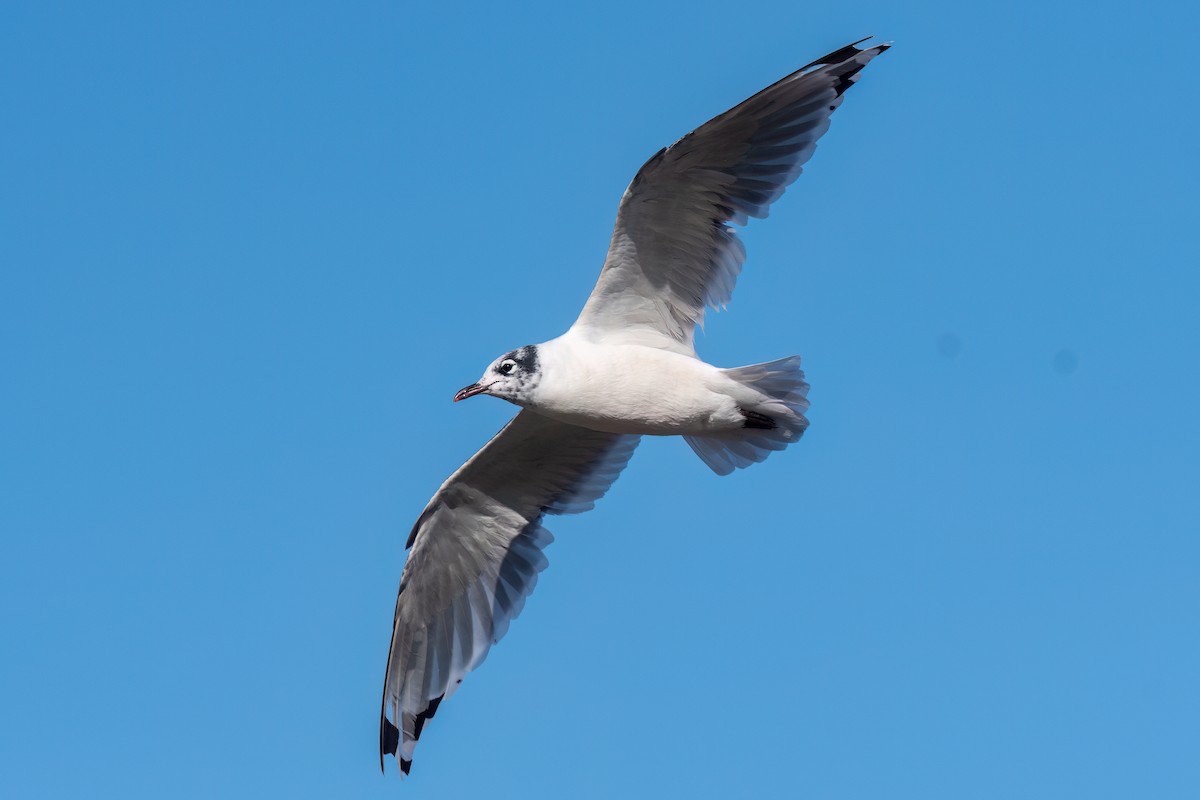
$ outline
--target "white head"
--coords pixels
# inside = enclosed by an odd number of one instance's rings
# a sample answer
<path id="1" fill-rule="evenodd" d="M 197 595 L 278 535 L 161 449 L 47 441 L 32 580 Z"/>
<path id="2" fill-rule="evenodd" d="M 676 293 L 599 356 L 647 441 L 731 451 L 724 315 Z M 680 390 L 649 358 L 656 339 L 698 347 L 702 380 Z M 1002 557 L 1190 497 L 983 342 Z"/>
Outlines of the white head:
<path id="1" fill-rule="evenodd" d="M 522 406 L 526 405 L 541 376 L 538 349 L 536 345 L 529 345 L 510 352 L 499 358 L 490 365 L 478 382 L 465 387 L 456 393 L 454 398 L 455 402 L 480 394 L 488 394 Z"/>

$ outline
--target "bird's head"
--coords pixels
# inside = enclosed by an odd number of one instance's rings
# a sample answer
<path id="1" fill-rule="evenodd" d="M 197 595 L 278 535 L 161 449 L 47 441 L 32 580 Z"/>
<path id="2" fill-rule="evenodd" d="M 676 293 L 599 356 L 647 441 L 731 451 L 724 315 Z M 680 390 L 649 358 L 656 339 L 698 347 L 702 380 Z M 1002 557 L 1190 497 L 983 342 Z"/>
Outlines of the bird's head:
<path id="1" fill-rule="evenodd" d="M 522 406 L 526 404 L 540 378 L 540 368 L 537 346 L 529 345 L 510 352 L 495 360 L 487 369 L 479 381 L 458 391 L 454 397 L 455 402 L 480 394 L 488 394 Z"/>

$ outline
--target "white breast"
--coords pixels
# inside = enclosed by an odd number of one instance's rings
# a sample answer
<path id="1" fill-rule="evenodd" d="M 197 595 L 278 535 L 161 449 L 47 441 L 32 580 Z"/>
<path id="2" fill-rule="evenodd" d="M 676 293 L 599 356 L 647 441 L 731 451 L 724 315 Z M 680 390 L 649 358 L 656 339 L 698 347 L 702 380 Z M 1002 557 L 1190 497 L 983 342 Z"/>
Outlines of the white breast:
<path id="1" fill-rule="evenodd" d="M 725 376 L 721 370 L 689 356 L 640 345 L 600 345 L 567 335 L 538 346 L 542 375 L 527 407 L 553 419 L 605 432 L 659 435 L 702 433 L 741 427 L 744 420 L 733 397 L 741 387 Z"/>

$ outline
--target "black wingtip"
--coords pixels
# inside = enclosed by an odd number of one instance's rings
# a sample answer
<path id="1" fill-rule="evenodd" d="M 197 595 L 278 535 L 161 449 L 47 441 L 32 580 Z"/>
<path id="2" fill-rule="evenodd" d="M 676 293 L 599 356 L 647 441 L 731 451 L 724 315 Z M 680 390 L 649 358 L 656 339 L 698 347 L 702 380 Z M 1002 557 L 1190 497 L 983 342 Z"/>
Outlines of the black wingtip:
<path id="1" fill-rule="evenodd" d="M 441 702 L 444 698 L 444 694 L 430 701 L 430 702 L 425 710 L 416 715 L 414 723 L 414 732 L 413 736 L 414 740 L 419 739 L 424 727 L 426 721 L 434 716 Z"/>
<path id="2" fill-rule="evenodd" d="M 381 772 L 386 773 L 385 764 L 385 757 L 388 755 L 395 755 L 399 745 L 399 730 L 392 722 L 385 717 L 382 717 L 380 731 L 380 762 Z"/>
<path id="3" fill-rule="evenodd" d="M 864 51 L 856 46 L 875 37 L 868 36 L 851 43 L 820 58 L 815 60 L 801 69 L 806 70 L 815 66 L 837 64 L 847 60 Z M 880 52 L 891 47 L 891 42 L 875 46 Z"/>
<path id="4" fill-rule="evenodd" d="M 386 775 L 385 760 L 387 755 L 394 755 L 398 758 L 401 770 L 404 775 L 408 775 L 411 768 L 411 759 L 407 759 L 400 755 L 400 730 L 385 714 L 381 717 L 380 736 L 380 763 L 381 769 Z M 427 721 L 434 716 L 444 696 L 444 694 L 430 701 L 427 707 L 413 718 L 413 737 L 414 741 L 419 738 Z"/>

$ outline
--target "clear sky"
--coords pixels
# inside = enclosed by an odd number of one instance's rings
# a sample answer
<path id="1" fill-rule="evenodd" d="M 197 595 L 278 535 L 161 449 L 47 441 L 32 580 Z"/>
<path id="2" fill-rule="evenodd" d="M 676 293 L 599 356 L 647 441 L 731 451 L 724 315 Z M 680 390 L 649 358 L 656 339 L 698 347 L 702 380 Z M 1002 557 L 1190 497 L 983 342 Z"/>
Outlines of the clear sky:
<path id="1" fill-rule="evenodd" d="M 0 15 L 0 611 L 2 615 L 0 793 L 10 797 L 419 797 L 1192 798 L 1200 795 L 1200 378 L 1196 30 L 1195 3 L 624 2 L 599 4 L 5 3 Z M 649 440 L 594 513 L 552 520 L 551 564 L 511 632 L 426 729 L 408 782 L 377 770 L 377 714 L 404 539 L 430 494 L 513 413 L 499 400 L 449 401 L 500 352 L 560 334 L 594 284 L 623 187 L 656 149 L 815 57 L 871 33 L 897 44 L 865 70 L 799 181 L 745 236 L 749 259 L 728 313 L 710 316 L 700 355 L 726 367 L 802 353 L 812 386 L 812 426 L 802 444 L 729 478 L 716 478 L 680 440 Z"/>

